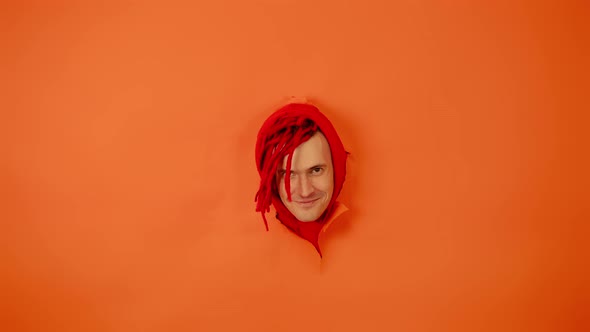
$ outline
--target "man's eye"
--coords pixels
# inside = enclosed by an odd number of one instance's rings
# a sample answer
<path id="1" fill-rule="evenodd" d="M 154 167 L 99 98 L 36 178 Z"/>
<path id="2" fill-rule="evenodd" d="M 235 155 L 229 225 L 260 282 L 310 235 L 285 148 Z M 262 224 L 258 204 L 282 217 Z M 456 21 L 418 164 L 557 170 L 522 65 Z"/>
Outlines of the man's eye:
<path id="1" fill-rule="evenodd" d="M 311 171 L 311 173 L 317 175 L 322 173 L 323 169 L 324 168 L 318 167 L 314 168 Z"/>
<path id="2" fill-rule="evenodd" d="M 279 171 L 279 173 L 278 173 L 280 177 L 284 177 L 286 173 L 286 171 L 282 170 L 284 171 Z M 295 172 L 291 171 L 290 173 L 290 177 L 292 178 L 295 177 Z"/>

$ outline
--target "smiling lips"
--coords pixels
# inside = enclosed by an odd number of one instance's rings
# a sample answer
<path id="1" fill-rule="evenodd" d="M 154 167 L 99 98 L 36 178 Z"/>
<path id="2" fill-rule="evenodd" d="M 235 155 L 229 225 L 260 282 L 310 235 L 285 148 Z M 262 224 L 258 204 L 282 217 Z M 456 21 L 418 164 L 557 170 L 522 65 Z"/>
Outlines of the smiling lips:
<path id="1" fill-rule="evenodd" d="M 299 206 L 304 207 L 310 207 L 314 205 L 319 199 L 320 198 L 318 198 L 311 200 L 299 201 L 295 201 Z"/>

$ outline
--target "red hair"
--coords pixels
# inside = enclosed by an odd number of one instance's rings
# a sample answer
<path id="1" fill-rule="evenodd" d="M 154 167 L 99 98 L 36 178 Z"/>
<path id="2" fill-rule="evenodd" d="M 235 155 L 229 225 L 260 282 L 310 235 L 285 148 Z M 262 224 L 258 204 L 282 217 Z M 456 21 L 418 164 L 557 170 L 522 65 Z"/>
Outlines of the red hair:
<path id="1" fill-rule="evenodd" d="M 263 124 L 258 134 L 255 153 L 257 169 L 260 175 L 260 186 L 255 198 L 256 203 L 256 211 L 261 213 L 267 232 L 268 230 L 268 223 L 265 216 L 265 212 L 270 212 L 270 204 L 274 205 L 277 212 L 277 218 L 286 226 L 300 236 L 311 242 L 321 255 L 318 244 L 318 235 L 325 220 L 331 215 L 337 198 L 342 188 L 346 174 L 346 163 L 347 153 L 334 127 L 325 115 L 320 112 L 318 108 L 310 104 L 291 103 L 274 112 Z M 329 142 L 334 170 L 334 191 L 330 202 L 326 210 L 316 222 L 300 222 L 293 216 L 283 204 L 279 197 L 276 178 L 277 170 L 287 156 L 286 174 L 290 173 L 293 152 L 297 147 L 311 138 L 317 131 L 321 131 Z M 289 201 L 291 200 L 290 185 L 290 177 L 286 177 L 285 186 Z"/>

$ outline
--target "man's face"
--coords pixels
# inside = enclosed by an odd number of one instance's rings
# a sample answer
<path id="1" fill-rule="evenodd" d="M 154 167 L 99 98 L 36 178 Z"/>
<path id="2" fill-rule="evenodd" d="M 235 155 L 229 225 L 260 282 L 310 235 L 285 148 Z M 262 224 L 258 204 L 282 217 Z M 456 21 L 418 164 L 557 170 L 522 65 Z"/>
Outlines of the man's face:
<path id="1" fill-rule="evenodd" d="M 327 208 L 332 197 L 334 186 L 333 167 L 330 148 L 327 140 L 323 134 L 319 131 L 307 141 L 298 146 L 294 151 L 292 161 L 290 178 L 291 196 L 292 201 L 288 200 L 285 184 L 286 175 L 285 173 L 288 156 L 284 158 L 283 163 L 278 172 L 278 179 L 279 195 L 286 208 L 299 220 L 303 222 L 316 221 Z"/>

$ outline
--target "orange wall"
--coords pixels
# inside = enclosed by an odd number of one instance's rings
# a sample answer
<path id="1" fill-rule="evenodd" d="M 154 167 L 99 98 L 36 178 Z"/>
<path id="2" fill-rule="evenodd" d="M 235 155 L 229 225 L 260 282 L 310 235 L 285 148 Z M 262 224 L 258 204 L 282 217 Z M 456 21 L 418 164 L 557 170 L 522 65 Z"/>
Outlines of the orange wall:
<path id="1" fill-rule="evenodd" d="M 0 331 L 589 331 L 590 301 L 587 240 L 590 202 L 588 170 L 589 8 L 586 1 L 444 1 L 228 0 L 224 1 L 107 3 L 96 5 L 34 3 L 2 5 L 2 83 L 1 132 Z M 322 261 L 310 245 L 294 237 L 273 219 L 268 234 L 253 208 L 258 179 L 254 163 L 254 144 L 258 128 L 271 111 L 289 96 L 308 96 L 331 118 L 352 156 L 342 199 L 351 209 L 320 239 L 325 256 Z"/>

